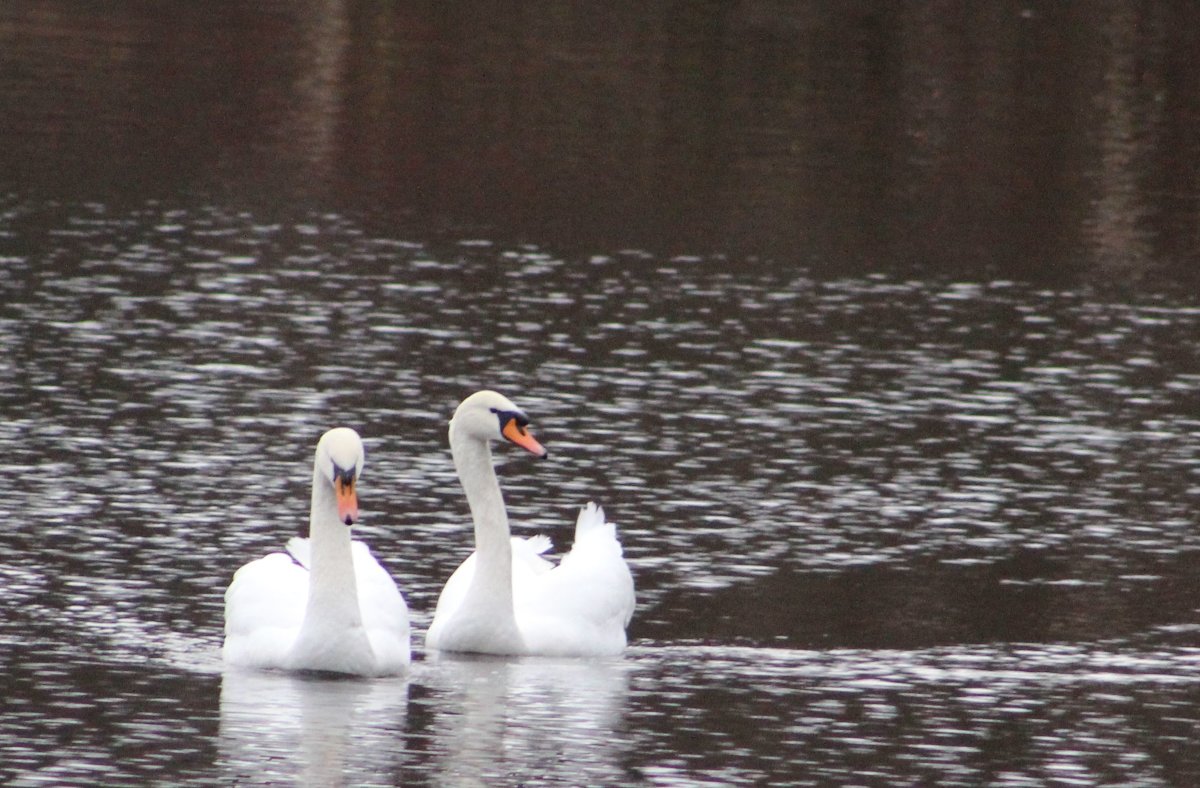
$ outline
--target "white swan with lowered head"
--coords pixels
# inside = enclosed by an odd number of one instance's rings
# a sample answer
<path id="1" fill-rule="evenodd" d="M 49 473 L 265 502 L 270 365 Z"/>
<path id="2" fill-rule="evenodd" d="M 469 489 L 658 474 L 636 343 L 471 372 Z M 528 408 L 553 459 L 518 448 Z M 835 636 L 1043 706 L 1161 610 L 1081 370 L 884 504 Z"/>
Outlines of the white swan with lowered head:
<path id="1" fill-rule="evenodd" d="M 505 439 L 543 458 L 547 453 L 527 430 L 528 418 L 515 404 L 494 391 L 480 391 L 462 401 L 450 423 L 449 436 L 453 460 L 473 517 L 476 549 L 449 578 L 441 594 L 426 639 L 427 649 L 514 655 L 595 656 L 619 654 L 627 644 L 625 630 L 635 606 L 634 585 L 613 525 L 605 521 L 602 509 L 590 502 L 577 518 L 573 548 L 556 566 L 541 556 L 551 545 L 544 535 L 528 539 L 512 538 L 501 491 L 493 468 L 490 442 Z"/>
<path id="2" fill-rule="evenodd" d="M 338 428 L 324 433 L 317 446 L 313 474 L 309 537 L 290 539 L 286 552 L 275 552 L 239 568 L 225 594 L 225 639 L 222 653 L 226 664 L 246 667 L 320 671 L 369 676 L 403 673 L 411 663 L 408 611 L 404 598 L 385 569 L 377 563 L 364 543 L 351 540 L 351 526 L 358 517 L 356 486 L 364 465 L 363 444 L 354 429 Z"/>

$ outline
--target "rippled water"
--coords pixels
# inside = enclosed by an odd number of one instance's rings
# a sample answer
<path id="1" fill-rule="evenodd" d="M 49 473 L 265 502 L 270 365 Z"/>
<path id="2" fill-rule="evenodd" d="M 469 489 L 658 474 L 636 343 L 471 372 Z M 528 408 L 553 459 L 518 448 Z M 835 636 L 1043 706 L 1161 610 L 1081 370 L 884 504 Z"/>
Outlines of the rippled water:
<path id="1" fill-rule="evenodd" d="M 149 203 L 134 211 L 93 204 L 6 208 L 0 277 L 0 409 L 8 526 L 0 532 L 4 709 L 0 722 L 0 770 L 11 785 L 117 782 L 382 783 L 718 784 L 875 782 L 893 784 L 1191 783 L 1200 772 L 1194 749 L 1200 696 L 1195 513 L 1200 499 L 1200 305 L 1190 296 L 1039 287 L 1003 280 L 825 278 L 755 260 L 655 256 L 633 249 L 575 258 L 476 238 L 397 238 L 345 214 L 303 214 L 282 222 L 243 212 Z M 221 672 L 221 595 L 234 569 L 305 527 L 312 445 L 333 424 L 357 427 L 368 445 L 360 531 L 407 594 L 419 644 L 441 585 L 470 545 L 467 515 L 445 445 L 445 424 L 460 397 L 481 386 L 500 388 L 529 411 L 549 462 L 501 452 L 500 470 L 516 529 L 568 544 L 576 506 L 596 497 L 619 525 L 640 594 L 627 657 L 611 661 L 418 660 L 410 679 L 363 682 Z"/>

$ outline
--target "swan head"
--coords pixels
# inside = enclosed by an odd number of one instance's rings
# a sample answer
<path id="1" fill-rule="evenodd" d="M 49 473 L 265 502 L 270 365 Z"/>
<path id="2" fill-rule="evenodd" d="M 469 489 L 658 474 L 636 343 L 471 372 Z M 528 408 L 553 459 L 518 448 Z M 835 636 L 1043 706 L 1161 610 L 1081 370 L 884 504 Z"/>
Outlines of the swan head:
<path id="1" fill-rule="evenodd" d="M 457 436 L 487 442 L 504 440 L 512 443 L 543 459 L 547 456 L 547 452 L 528 430 L 529 420 L 524 411 L 502 395 L 494 391 L 484 390 L 467 397 L 458 407 L 450 423 L 450 434 L 452 444 Z"/>
<path id="2" fill-rule="evenodd" d="M 364 449 L 359 435 L 351 428 L 336 428 L 324 433 L 317 446 L 315 466 L 318 476 L 329 484 L 335 491 L 339 519 L 348 526 L 352 525 L 358 516 L 356 484 L 365 463 Z"/>

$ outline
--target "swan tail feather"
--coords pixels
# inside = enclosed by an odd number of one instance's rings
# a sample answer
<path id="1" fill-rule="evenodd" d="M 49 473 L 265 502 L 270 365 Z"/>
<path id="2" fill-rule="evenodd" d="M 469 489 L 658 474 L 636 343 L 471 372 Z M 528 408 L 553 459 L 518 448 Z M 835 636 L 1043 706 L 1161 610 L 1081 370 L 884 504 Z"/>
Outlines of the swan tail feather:
<path id="1" fill-rule="evenodd" d="M 582 507 L 577 520 L 575 532 L 575 541 L 594 535 L 603 535 L 615 540 L 616 538 L 615 524 L 606 521 L 603 508 L 594 502 L 588 502 L 587 506 Z"/>

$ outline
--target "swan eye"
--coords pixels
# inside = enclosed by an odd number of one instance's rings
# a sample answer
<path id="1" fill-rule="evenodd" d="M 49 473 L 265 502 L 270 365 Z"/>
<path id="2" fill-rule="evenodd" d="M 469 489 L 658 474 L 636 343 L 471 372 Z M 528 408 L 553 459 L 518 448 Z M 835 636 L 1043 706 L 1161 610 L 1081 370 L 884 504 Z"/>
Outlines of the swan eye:
<path id="1" fill-rule="evenodd" d="M 523 435 L 527 432 L 525 428 L 530 424 L 528 417 L 521 413 L 512 411 L 502 411 L 493 407 L 491 411 L 496 414 L 499 421 L 499 426 L 502 433 L 508 426 L 510 422 L 515 422 L 515 426 L 518 432 Z"/>

